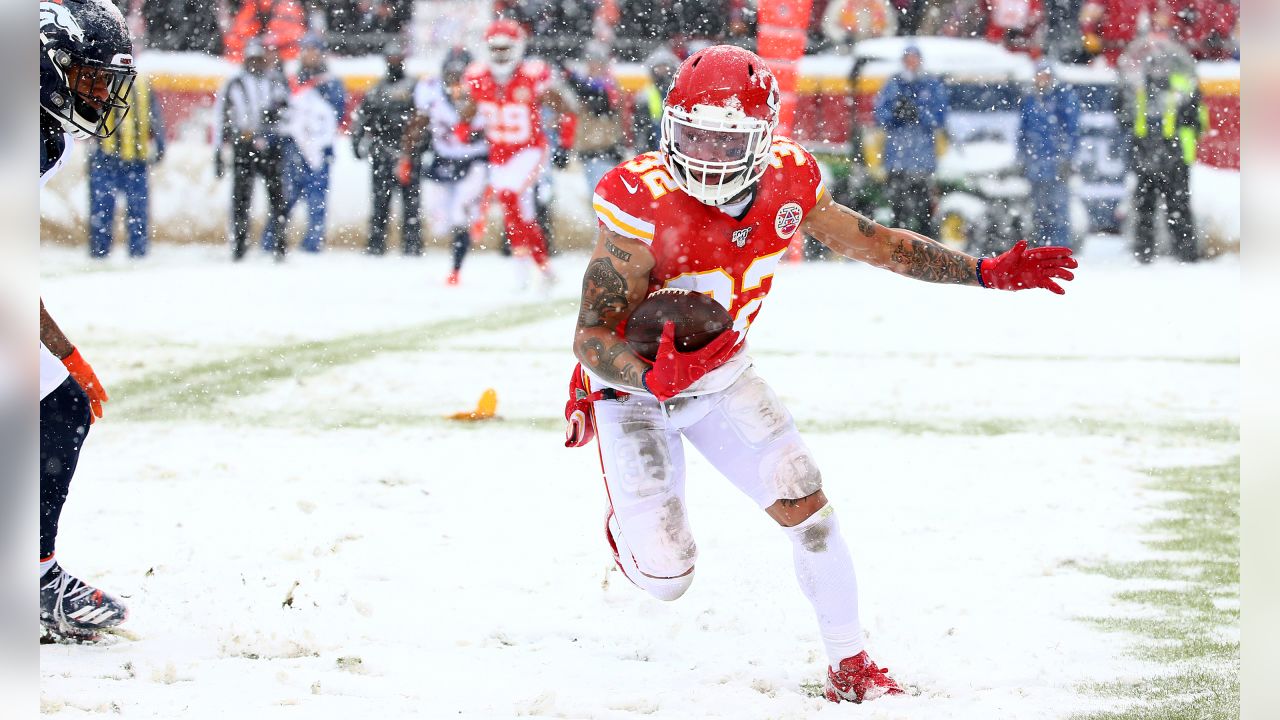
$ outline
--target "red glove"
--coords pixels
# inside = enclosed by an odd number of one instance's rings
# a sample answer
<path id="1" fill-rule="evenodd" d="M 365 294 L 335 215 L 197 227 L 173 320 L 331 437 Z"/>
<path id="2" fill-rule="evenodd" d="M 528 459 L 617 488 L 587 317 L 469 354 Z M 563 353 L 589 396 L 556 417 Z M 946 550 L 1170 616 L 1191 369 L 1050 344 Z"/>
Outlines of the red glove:
<path id="1" fill-rule="evenodd" d="M 674 345 L 674 323 L 668 321 L 664 326 L 653 367 L 643 375 L 643 384 L 660 402 L 664 402 L 689 387 L 710 372 L 721 366 L 734 354 L 739 334 L 731 330 L 726 331 L 702 349 L 689 352 L 679 352 Z"/>
<path id="2" fill-rule="evenodd" d="M 411 176 L 411 163 L 409 157 L 401 157 L 396 169 L 396 177 L 400 185 L 407 186 L 410 184 Z"/>
<path id="3" fill-rule="evenodd" d="M 109 399 L 106 392 L 91 366 L 85 361 L 77 349 L 73 348 L 72 354 L 61 360 L 71 375 L 85 392 L 89 399 L 92 413 L 90 418 L 91 424 L 98 418 L 103 417 L 102 404 Z"/>
<path id="4" fill-rule="evenodd" d="M 1026 240 L 1020 240 L 1011 248 L 997 257 L 980 259 L 978 266 L 980 283 L 985 287 L 1013 291 L 1034 288 L 1045 288 L 1061 296 L 1066 291 L 1056 283 L 1053 278 L 1070 281 L 1075 277 L 1069 269 L 1078 267 L 1070 248 L 1055 246 L 1027 249 Z"/>
<path id="5" fill-rule="evenodd" d="M 565 447 L 580 447 L 589 443 L 595 437 L 593 406 L 593 401 L 601 398 L 601 393 L 588 394 L 583 379 L 583 372 L 579 363 L 574 369 L 569 386 L 569 398 L 565 407 L 565 417 L 567 422 Z"/>
<path id="6" fill-rule="evenodd" d="M 573 113 L 564 113 L 560 118 L 558 125 L 558 134 L 560 142 L 560 147 L 567 151 L 572 150 L 575 146 L 578 122 L 578 116 Z"/>

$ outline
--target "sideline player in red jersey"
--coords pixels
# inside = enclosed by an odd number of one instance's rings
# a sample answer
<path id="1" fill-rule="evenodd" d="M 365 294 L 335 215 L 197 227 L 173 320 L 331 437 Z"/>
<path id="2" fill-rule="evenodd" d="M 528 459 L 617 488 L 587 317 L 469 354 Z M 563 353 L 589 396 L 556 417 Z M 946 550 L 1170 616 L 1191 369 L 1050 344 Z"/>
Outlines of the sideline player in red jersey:
<path id="1" fill-rule="evenodd" d="M 472 64 L 463 76 L 466 94 L 459 104 L 459 115 L 463 123 L 470 123 L 478 114 L 489 144 L 489 189 L 502 205 L 506 234 L 519 263 L 530 256 L 548 283 L 553 279 L 547 260 L 547 244 L 536 218 L 535 197 L 537 183 L 548 162 L 548 140 L 542 129 L 541 109 L 544 105 L 558 115 L 561 144 L 566 152 L 571 148 L 576 129 L 573 99 L 554 85 L 550 67 L 541 60 L 523 58 L 526 37 L 524 29 L 513 20 L 499 19 L 490 24 L 484 36 L 488 52 L 488 62 Z M 557 164 L 567 162 L 567 155 L 560 155 Z"/>
<path id="2" fill-rule="evenodd" d="M 825 697 L 858 702 L 903 691 L 865 652 L 853 563 L 835 515 L 822 490 L 822 475 L 787 410 L 753 367 L 743 342 L 771 286 L 778 262 L 798 232 L 808 233 L 839 253 L 919 280 L 1011 290 L 1041 287 L 1062 294 L 1055 280 L 1070 280 L 1076 263 L 1067 247 L 1027 248 L 1023 241 L 999 257 L 977 259 L 907 230 L 886 228 L 829 199 L 813 156 L 792 140 L 773 136 L 779 95 L 775 79 L 759 56 L 733 46 L 713 46 L 692 55 L 681 65 L 665 102 L 659 150 L 622 163 L 599 182 L 593 202 L 600 224 L 597 246 L 586 270 L 574 346 L 578 360 L 565 413 L 570 423 L 567 445 L 577 446 L 597 437 L 609 502 L 605 531 L 620 570 L 636 585 L 663 601 L 679 598 L 692 582 L 697 551 L 685 510 L 684 438 L 782 527 L 792 544 L 798 582 L 814 608 L 829 660 Z M 668 324 L 655 362 L 646 362 L 629 348 L 620 330 L 634 308 L 652 292 L 668 286 L 706 293 L 729 309 L 734 328 L 700 351 L 676 351 Z"/>

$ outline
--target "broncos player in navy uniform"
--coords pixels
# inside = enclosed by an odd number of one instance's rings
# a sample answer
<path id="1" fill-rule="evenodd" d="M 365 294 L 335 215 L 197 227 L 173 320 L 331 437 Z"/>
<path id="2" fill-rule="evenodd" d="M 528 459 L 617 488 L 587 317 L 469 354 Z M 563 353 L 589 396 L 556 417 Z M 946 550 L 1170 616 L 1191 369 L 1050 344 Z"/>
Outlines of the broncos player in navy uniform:
<path id="1" fill-rule="evenodd" d="M 128 611 L 119 600 L 63 571 L 54 556 L 58 522 L 84 439 L 95 417 L 102 417 L 102 404 L 108 397 L 91 367 L 54 322 L 41 300 L 40 317 L 40 464 L 41 495 L 40 542 L 40 620 L 46 637 L 61 640 L 92 640 L 99 632 L 123 622 Z M 107 0 L 50 0 L 39 3 L 41 181 L 42 185 L 63 166 L 75 138 L 107 138 L 130 108 L 126 97 L 136 75 L 128 31 L 120 11 Z"/>

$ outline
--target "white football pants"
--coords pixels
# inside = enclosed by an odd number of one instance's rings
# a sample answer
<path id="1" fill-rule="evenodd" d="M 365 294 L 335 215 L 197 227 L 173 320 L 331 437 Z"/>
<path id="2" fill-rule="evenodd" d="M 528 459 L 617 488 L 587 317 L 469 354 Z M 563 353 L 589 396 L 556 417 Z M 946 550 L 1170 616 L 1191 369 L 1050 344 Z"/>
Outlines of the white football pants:
<path id="1" fill-rule="evenodd" d="M 632 555 L 623 562 L 644 574 L 631 580 L 660 600 L 678 599 L 692 582 L 697 553 L 685 506 L 685 466 L 682 436 L 739 489 L 765 509 L 781 499 L 801 499 L 822 488 L 821 475 L 789 412 L 765 382 L 749 367 L 729 388 L 705 395 L 674 399 L 662 405 L 648 394 L 634 394 L 620 400 L 601 400 L 594 403 L 596 427 L 606 487 L 616 522 L 615 537 L 620 553 Z M 832 508 L 828 506 L 793 528 L 783 528 L 793 544 L 797 579 L 815 610 L 831 664 L 862 651 L 856 579 L 851 558 Z"/>

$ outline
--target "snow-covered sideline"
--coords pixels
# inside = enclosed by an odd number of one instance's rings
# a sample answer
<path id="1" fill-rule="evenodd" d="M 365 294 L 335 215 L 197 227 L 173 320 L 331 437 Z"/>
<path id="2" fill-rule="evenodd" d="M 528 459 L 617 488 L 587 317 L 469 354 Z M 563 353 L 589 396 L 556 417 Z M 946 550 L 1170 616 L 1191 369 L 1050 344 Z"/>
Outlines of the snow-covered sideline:
<path id="1" fill-rule="evenodd" d="M 186 138 L 170 142 L 163 162 L 153 167 L 150 184 L 152 236 L 158 243 L 224 242 L 228 236 L 231 183 L 230 173 L 220 179 L 214 176 L 212 147 L 204 140 Z M 344 134 L 336 144 L 328 202 L 329 213 L 327 223 L 329 242 L 365 243 L 371 206 L 371 185 L 369 164 L 354 157 L 349 139 Z M 88 194 L 85 164 L 88 150 L 78 146 L 63 171 L 41 190 L 40 202 L 46 237 L 82 239 L 86 236 L 88 217 Z M 577 163 L 570 170 L 552 172 L 556 201 L 552 210 L 561 238 L 570 246 L 589 242 L 594 226 L 585 179 Z M 260 181 L 255 192 L 251 213 L 258 228 L 250 235 L 258 237 L 267 212 L 265 191 Z M 300 203 L 293 214 L 289 232 L 300 235 L 304 228 L 306 208 Z M 499 227 L 500 215 L 490 225 Z"/>
<path id="2" fill-rule="evenodd" d="M 99 647 L 42 646 L 42 708 L 65 718 L 110 712 L 138 718 L 705 718 L 1053 718 L 1111 706 L 1081 690 L 1083 682 L 1138 679 L 1158 670 L 1126 654 L 1130 637 L 1102 633 L 1078 617 L 1116 615 L 1122 582 L 1080 572 L 1080 563 L 1146 557 L 1139 530 L 1155 513 L 1143 468 L 1222 460 L 1238 450 L 1212 431 L 1238 419 L 1238 261 L 1233 255 L 1186 267 L 1163 260 L 1142 268 L 1120 254 L 1088 249 L 1067 297 L 926 285 L 853 263 L 785 265 L 751 335 L 758 368 L 787 402 L 816 454 L 857 563 L 869 649 L 911 690 L 911 696 L 837 708 L 805 691 L 821 678 L 823 660 L 811 612 L 793 580 L 789 544 L 773 524 L 691 452 L 688 507 L 701 552 L 697 580 L 686 597 L 669 605 L 650 599 L 613 571 L 602 533 L 604 498 L 595 451 L 564 449 L 560 427 L 582 253 L 556 259 L 562 283 L 548 294 L 515 292 L 509 264 L 493 253 L 470 259 L 460 288 L 443 286 L 447 256 L 369 258 L 348 252 L 231 264 L 220 247 L 163 245 L 146 261 L 89 262 L 78 249 L 44 247 L 42 296 L 112 393 L 105 418 L 92 427 L 63 520 L 59 555 L 67 568 L 126 596 L 132 608 L 126 636 Z M 457 426 L 441 416 L 469 407 L 487 386 L 498 390 L 503 422 Z"/>
<path id="3" fill-rule="evenodd" d="M 165 161 L 153 169 L 151 212 L 154 238 L 160 243 L 187 242 L 220 243 L 227 237 L 230 190 L 230 177 L 213 177 L 211 148 L 202 141 L 183 140 L 170 143 Z M 366 237 L 370 209 L 370 181 L 368 164 L 355 158 L 345 137 L 338 141 L 329 197 L 329 241 L 361 245 Z M 1240 241 L 1240 172 L 1197 164 L 1192 171 L 1192 203 L 1203 231 L 1221 245 L 1234 248 Z M 88 213 L 88 197 L 83 152 L 76 152 L 64 171 L 40 191 L 46 236 L 83 241 Z M 567 170 L 552 172 L 555 196 L 553 212 L 562 247 L 585 247 L 591 240 L 595 222 L 591 213 L 586 182 L 577 163 Z M 943 173 L 952 176 L 1008 165 L 1009 158 L 993 154 L 1008 148 L 998 146 L 960 153 L 954 150 L 945 157 Z M 266 215 L 266 196 L 260 185 L 254 197 L 253 215 L 260 224 Z M 300 233 L 304 225 L 305 207 L 299 206 L 294 213 L 290 232 Z M 490 226 L 497 229 L 500 217 L 494 215 Z"/>

